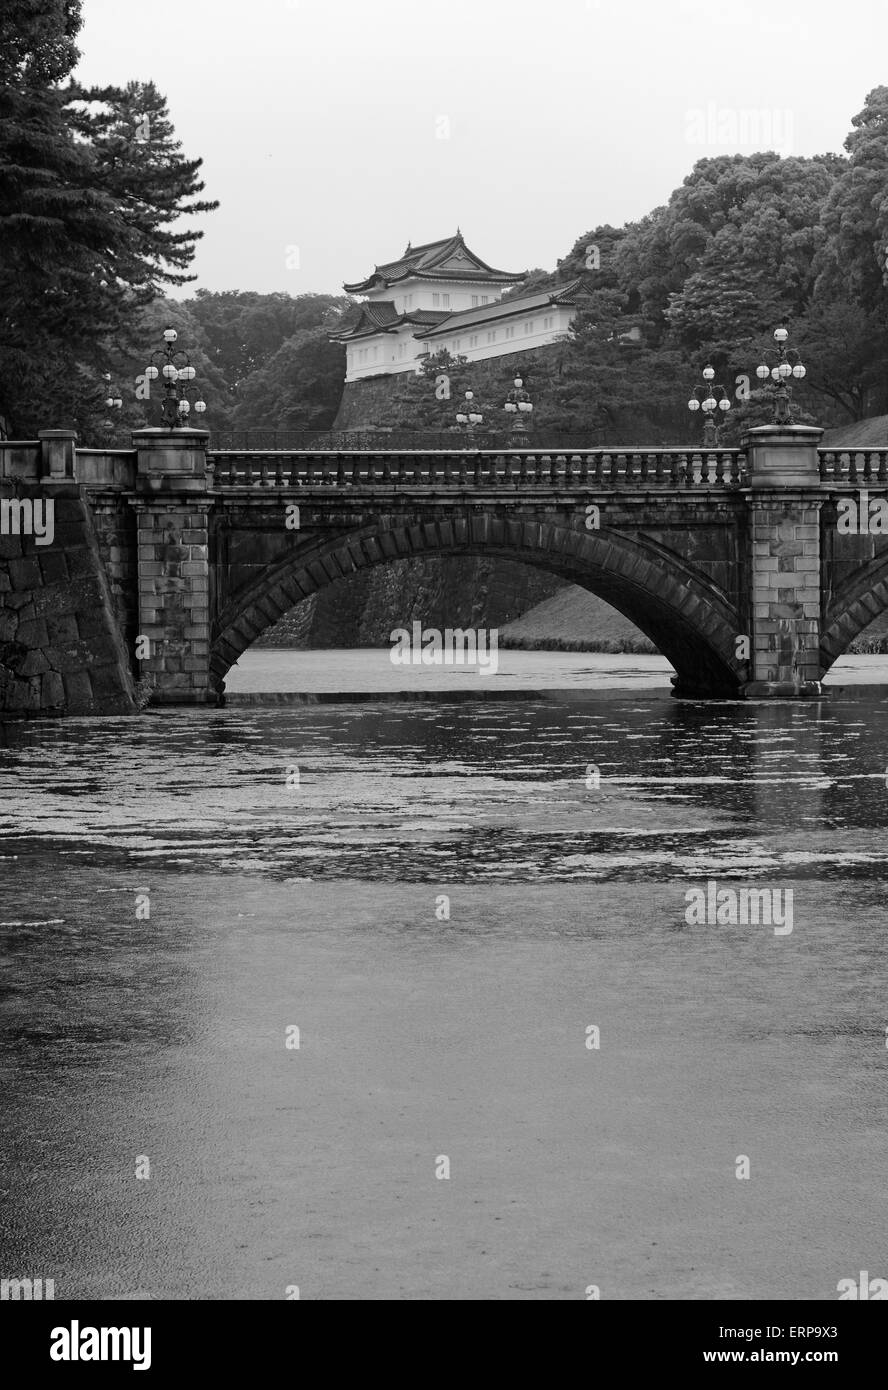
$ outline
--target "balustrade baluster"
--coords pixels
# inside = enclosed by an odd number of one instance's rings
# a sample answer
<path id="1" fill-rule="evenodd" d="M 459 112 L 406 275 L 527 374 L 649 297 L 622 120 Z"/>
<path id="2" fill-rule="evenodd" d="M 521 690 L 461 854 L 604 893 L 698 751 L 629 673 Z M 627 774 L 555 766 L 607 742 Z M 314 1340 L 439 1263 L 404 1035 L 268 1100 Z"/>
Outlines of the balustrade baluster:
<path id="1" fill-rule="evenodd" d="M 254 480 L 252 459 L 249 456 L 246 461 L 245 478 L 246 485 L 252 485 Z"/>

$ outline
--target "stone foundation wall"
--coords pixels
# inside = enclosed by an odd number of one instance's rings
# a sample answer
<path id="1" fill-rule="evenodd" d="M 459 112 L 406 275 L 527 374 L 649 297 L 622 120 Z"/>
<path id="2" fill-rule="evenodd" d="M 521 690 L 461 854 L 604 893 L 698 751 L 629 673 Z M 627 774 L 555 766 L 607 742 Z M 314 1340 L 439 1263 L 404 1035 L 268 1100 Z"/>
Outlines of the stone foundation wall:
<path id="1" fill-rule="evenodd" d="M 54 502 L 54 536 L 51 544 L 40 544 L 30 535 L 0 535 L 0 715 L 57 714 L 128 714 L 137 707 L 129 655 L 116 621 L 108 580 L 103 565 L 90 511 L 76 483 L 45 483 L 38 486 L 18 484 L 15 495 Z M 12 494 L 8 482 L 0 490 L 6 498 Z"/>

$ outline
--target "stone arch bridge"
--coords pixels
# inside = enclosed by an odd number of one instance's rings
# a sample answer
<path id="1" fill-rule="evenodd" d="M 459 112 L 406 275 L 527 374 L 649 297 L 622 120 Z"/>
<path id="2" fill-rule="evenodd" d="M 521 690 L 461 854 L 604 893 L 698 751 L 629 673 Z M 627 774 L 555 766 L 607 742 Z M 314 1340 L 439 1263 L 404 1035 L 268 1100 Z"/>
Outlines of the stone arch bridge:
<path id="1" fill-rule="evenodd" d="M 858 632 L 888 605 L 888 535 L 847 533 L 836 525 L 839 497 L 888 497 L 888 448 L 840 453 L 820 449 L 821 431 L 797 425 L 751 429 L 740 448 L 709 452 L 675 449 L 546 451 L 540 447 L 509 451 L 209 452 L 207 435 L 198 430 L 141 430 L 129 450 L 77 449 L 72 433 L 46 430 L 37 441 L 0 443 L 0 700 L 5 711 L 127 711 L 140 703 L 215 704 L 223 700 L 226 671 L 257 637 L 303 597 L 365 567 L 418 555 L 495 554 L 541 567 L 600 595 L 644 631 L 676 668 L 675 694 L 697 698 L 817 696 L 824 673 Z M 27 528 L 52 501 L 55 530 L 51 540 Z"/>

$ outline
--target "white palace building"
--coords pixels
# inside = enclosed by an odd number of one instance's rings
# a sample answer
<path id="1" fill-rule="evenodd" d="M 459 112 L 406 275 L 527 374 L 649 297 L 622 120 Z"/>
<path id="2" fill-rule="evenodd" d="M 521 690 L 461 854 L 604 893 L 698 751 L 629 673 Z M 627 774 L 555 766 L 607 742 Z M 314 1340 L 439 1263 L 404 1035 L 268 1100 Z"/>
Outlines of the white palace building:
<path id="1" fill-rule="evenodd" d="M 454 237 L 416 247 L 408 245 L 400 259 L 379 265 L 366 280 L 342 286 L 347 293 L 365 297 L 332 337 L 347 348 L 346 383 L 378 375 L 420 370 L 422 359 L 445 349 L 453 356 L 475 361 L 541 347 L 565 337 L 579 305 L 576 296 L 580 281 L 503 301 L 503 293 L 526 277 L 489 267 L 467 247 L 458 228 Z"/>

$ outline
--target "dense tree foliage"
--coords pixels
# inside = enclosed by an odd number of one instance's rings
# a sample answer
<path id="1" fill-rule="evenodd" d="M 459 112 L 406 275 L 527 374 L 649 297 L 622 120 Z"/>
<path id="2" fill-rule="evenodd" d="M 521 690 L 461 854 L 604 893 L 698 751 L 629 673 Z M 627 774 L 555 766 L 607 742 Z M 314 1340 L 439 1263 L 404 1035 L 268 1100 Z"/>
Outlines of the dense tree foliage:
<path id="1" fill-rule="evenodd" d="M 690 417 L 685 404 L 707 361 L 734 401 L 725 439 L 767 417 L 770 387 L 759 390 L 754 370 L 784 322 L 809 371 L 796 396 L 799 418 L 830 424 L 888 410 L 888 87 L 876 87 L 852 122 L 843 155 L 783 158 L 774 152 L 701 158 L 666 204 L 623 228 L 601 222 L 579 237 L 551 273 L 536 267 L 506 297 L 578 283 L 580 306 L 571 334 L 543 351 L 473 364 L 436 357 L 417 376 L 397 376 L 388 393 L 367 392 L 366 424 L 450 430 L 465 389 L 475 389 L 489 429 L 503 430 L 505 395 L 518 369 L 533 397 L 537 427 L 579 431 L 616 443 L 688 442 L 699 436 L 699 417 Z M 151 82 L 87 89 L 72 81 L 81 18 L 79 0 L 7 0 L 0 12 L 0 433 L 24 435 L 48 424 L 75 424 L 86 443 L 104 439 L 106 376 L 126 404 L 115 424 L 125 427 L 156 421 L 158 401 L 137 402 L 134 385 L 169 321 L 196 369 L 210 428 L 324 429 L 332 426 L 341 400 L 345 354 L 329 332 L 354 305 L 341 295 L 200 291 L 187 300 L 163 298 L 166 289 L 186 284 L 198 235 L 181 220 L 216 206 L 201 199 L 200 160 L 183 157 L 162 96 Z"/>
<path id="2" fill-rule="evenodd" d="M 68 79 L 79 56 L 74 42 L 81 23 L 79 0 L 7 0 L 0 12 L 0 417 L 8 432 L 27 434 L 46 424 L 74 423 L 87 437 L 102 415 L 103 373 L 114 368 L 116 357 L 130 346 L 138 309 L 152 300 L 163 285 L 183 284 L 199 232 L 170 227 L 181 216 L 210 210 L 217 205 L 201 200 L 200 161 L 183 159 L 168 118 L 165 101 L 151 83 L 88 90 Z"/>

